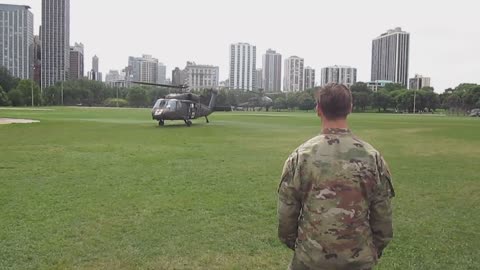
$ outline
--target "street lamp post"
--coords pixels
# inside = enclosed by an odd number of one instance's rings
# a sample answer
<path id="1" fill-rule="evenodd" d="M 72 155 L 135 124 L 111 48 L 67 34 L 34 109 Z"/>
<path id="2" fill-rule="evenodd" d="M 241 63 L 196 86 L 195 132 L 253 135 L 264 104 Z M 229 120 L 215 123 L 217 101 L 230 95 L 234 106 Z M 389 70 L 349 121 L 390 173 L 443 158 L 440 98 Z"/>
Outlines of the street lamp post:
<path id="1" fill-rule="evenodd" d="M 417 90 L 415 87 L 414 92 L 414 100 L 413 109 L 413 113 L 416 114 L 416 96 Z"/>
<path id="2" fill-rule="evenodd" d="M 64 83 L 62 80 L 61 85 L 61 103 L 63 107 L 64 104 Z"/>
<path id="3" fill-rule="evenodd" d="M 33 90 L 34 86 L 34 82 L 32 80 L 31 85 L 31 104 L 33 108 L 34 106 L 34 88 Z"/>

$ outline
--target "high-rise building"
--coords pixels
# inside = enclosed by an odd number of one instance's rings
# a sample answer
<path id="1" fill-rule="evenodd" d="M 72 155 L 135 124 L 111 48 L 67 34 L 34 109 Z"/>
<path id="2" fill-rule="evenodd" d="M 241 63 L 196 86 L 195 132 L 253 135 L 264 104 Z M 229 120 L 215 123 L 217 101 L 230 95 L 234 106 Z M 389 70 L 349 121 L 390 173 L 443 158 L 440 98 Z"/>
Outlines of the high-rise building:
<path id="1" fill-rule="evenodd" d="M 266 92 L 281 92 L 282 64 L 282 55 L 273 50 L 269 49 L 263 56 L 263 87 Z"/>
<path id="2" fill-rule="evenodd" d="M 70 0 L 42 0 L 42 29 L 41 33 L 42 49 L 42 89 L 50 86 L 60 81 L 65 81 L 69 76 L 68 74 L 70 66 L 70 59 L 69 55 L 70 51 Z"/>
<path id="3" fill-rule="evenodd" d="M 94 56 L 92 59 L 92 68 L 90 72 L 88 72 L 88 78 L 89 80 L 98 81 L 103 81 L 103 75 L 100 71 L 99 73 L 99 60 L 98 56 L 94 55 Z"/>
<path id="4" fill-rule="evenodd" d="M 194 62 L 187 62 L 186 69 L 185 67 L 184 73 L 186 76 L 186 80 L 187 84 L 191 90 L 214 89 L 218 89 L 219 83 L 219 66 L 202 65 L 198 65 Z"/>
<path id="5" fill-rule="evenodd" d="M 245 43 L 239 43 L 230 45 L 230 72 L 229 76 L 230 84 L 230 89 L 253 90 L 257 86 L 256 81 L 256 46 Z"/>
<path id="6" fill-rule="evenodd" d="M 284 88 L 283 86 L 285 92 L 296 92 L 304 90 L 304 59 L 297 56 L 293 56 L 286 59 L 284 66 L 285 70 L 284 79 Z"/>
<path id="7" fill-rule="evenodd" d="M 33 78 L 35 82 L 39 85 L 41 85 L 41 74 L 42 48 L 40 36 L 35 36 L 34 38 L 33 53 Z"/>
<path id="8" fill-rule="evenodd" d="M 157 83 L 161 84 L 165 84 L 166 82 L 166 67 L 163 63 L 159 63 L 158 68 L 158 74 Z"/>
<path id="9" fill-rule="evenodd" d="M 158 83 L 158 73 L 159 63 L 158 59 L 154 58 L 150 55 L 144 55 L 141 57 L 129 57 L 129 67 L 131 67 L 133 81 L 143 82 L 148 83 Z"/>
<path id="10" fill-rule="evenodd" d="M 409 58 L 410 34 L 404 31 L 400 28 L 394 28 L 396 29 L 390 30 L 373 40 L 372 45 L 372 66 L 371 81 L 386 80 L 401 84 L 406 87 L 408 82 Z"/>
<path id="11" fill-rule="evenodd" d="M 322 72 L 321 85 L 324 86 L 329 83 L 334 83 L 347 85 L 349 87 L 357 82 L 357 69 L 352 67 L 335 65 L 330 67 L 322 68 Z"/>
<path id="12" fill-rule="evenodd" d="M 110 87 L 113 87 L 124 88 L 127 86 L 126 81 L 126 75 L 124 71 L 120 72 L 117 70 L 110 70 L 109 73 L 106 74 L 105 80 L 105 84 Z"/>
<path id="13" fill-rule="evenodd" d="M 6 68 L 10 72 L 12 76 L 24 79 L 33 79 L 33 46 L 34 42 L 33 25 L 33 15 L 29 6 L 19 5 L 0 4 L 0 65 Z"/>
<path id="14" fill-rule="evenodd" d="M 314 69 L 310 67 L 306 67 L 304 72 L 305 74 L 304 85 L 306 86 L 304 87 L 307 91 L 307 89 L 311 89 L 315 87 L 316 76 L 315 75 L 315 69 Z"/>
<path id="15" fill-rule="evenodd" d="M 263 82 L 263 69 L 257 69 L 256 72 L 256 89 L 264 89 Z"/>
<path id="16" fill-rule="evenodd" d="M 99 71 L 99 59 L 95 54 L 94 57 L 92 59 L 92 69 L 93 71 L 98 73 Z"/>
<path id="17" fill-rule="evenodd" d="M 75 45 L 70 47 L 70 80 L 79 80 L 84 78 L 84 45 L 81 43 L 75 43 Z"/>
<path id="18" fill-rule="evenodd" d="M 431 78 L 422 76 L 423 75 L 416 74 L 415 77 L 409 80 L 409 89 L 414 90 L 419 90 L 425 87 L 429 87 L 431 86 L 430 81 L 431 83 Z"/>
<path id="19" fill-rule="evenodd" d="M 177 67 L 172 71 L 172 84 L 178 86 L 187 84 L 187 77 L 184 71 Z"/>

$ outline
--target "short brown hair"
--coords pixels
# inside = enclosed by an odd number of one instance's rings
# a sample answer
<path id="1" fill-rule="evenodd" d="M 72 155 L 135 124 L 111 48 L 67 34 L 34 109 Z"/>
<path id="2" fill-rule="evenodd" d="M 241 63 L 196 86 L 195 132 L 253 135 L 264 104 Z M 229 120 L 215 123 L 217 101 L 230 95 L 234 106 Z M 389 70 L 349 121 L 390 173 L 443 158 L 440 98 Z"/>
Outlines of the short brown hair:
<path id="1" fill-rule="evenodd" d="M 330 120 L 334 120 L 346 118 L 351 112 L 352 104 L 352 94 L 349 88 L 342 84 L 330 83 L 325 86 L 320 88 L 317 93 L 316 98 L 317 104 L 322 111 L 326 118 Z"/>

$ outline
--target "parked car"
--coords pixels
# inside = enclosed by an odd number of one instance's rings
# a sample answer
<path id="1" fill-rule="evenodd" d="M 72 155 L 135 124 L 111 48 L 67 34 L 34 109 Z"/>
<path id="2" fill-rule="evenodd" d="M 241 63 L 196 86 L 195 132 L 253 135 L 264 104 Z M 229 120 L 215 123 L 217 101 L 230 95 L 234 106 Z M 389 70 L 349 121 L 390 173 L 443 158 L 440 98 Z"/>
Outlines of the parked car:
<path id="1" fill-rule="evenodd" d="M 470 117 L 480 117 L 480 109 L 472 109 L 470 113 Z"/>

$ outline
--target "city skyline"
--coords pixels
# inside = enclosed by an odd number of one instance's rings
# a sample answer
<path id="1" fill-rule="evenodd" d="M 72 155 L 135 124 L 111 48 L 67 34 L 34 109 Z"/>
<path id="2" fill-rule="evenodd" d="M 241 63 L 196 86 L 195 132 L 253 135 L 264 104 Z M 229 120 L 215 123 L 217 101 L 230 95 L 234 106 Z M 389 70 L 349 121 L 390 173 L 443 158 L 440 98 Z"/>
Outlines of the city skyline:
<path id="1" fill-rule="evenodd" d="M 477 63 L 480 59 L 480 54 L 476 48 L 480 47 L 480 32 L 475 22 L 475 3 L 467 1 L 457 1 L 453 3 L 434 3 L 437 7 L 434 13 L 425 14 L 424 11 L 430 9 L 433 1 L 423 1 L 419 3 L 407 0 L 390 12 L 382 12 L 389 1 L 374 1 L 364 2 L 350 1 L 346 6 L 339 3 L 319 3 L 312 1 L 307 1 L 312 8 L 308 10 L 301 9 L 300 3 L 294 4 L 278 3 L 278 12 L 265 14 L 272 1 L 265 1 L 261 3 L 250 1 L 243 6 L 235 7 L 239 12 L 230 13 L 232 1 L 198 3 L 193 1 L 162 4 L 162 10 L 183 10 L 181 15 L 177 12 L 163 12 L 162 19 L 157 20 L 160 4 L 140 0 L 134 5 L 117 1 L 96 1 L 87 0 L 71 2 L 71 40 L 85 44 L 85 59 L 90 59 L 96 53 L 102 60 L 101 72 L 105 74 L 111 69 L 120 70 L 126 66 L 125 59 L 130 55 L 152 54 L 167 66 L 167 71 L 173 70 L 174 66 L 181 66 L 187 61 L 192 61 L 219 66 L 220 70 L 220 80 L 223 81 L 229 77 L 228 48 L 229 44 L 244 42 L 256 45 L 257 51 L 262 52 L 272 47 L 286 55 L 302 55 L 306 60 L 306 64 L 317 70 L 323 67 L 337 64 L 355 66 L 358 70 L 358 81 L 369 81 L 371 76 L 371 41 L 381 33 L 388 29 L 400 27 L 411 34 L 411 46 L 409 78 L 413 77 L 415 73 L 428 74 L 437 93 L 463 82 L 480 83 L 480 67 Z M 343 22 L 330 29 L 314 30 L 297 28 L 282 19 L 286 14 L 299 14 L 293 17 L 310 25 L 320 25 L 319 16 L 326 21 L 333 21 L 338 16 L 337 9 L 342 9 Z M 277 27 L 267 37 L 257 23 L 239 19 L 246 10 L 251 11 L 251 16 L 278 21 Z M 184 34 L 191 24 L 201 19 L 206 24 L 216 24 L 220 21 L 225 22 L 216 32 L 206 36 L 199 33 Z M 35 32 L 37 35 L 41 17 L 41 0 L 28 1 L 10 0 L 5 4 L 27 5 L 31 6 L 35 21 Z M 160 27 L 158 32 L 152 32 L 150 28 L 139 28 L 139 24 L 163 25 L 174 22 L 177 27 Z M 284 33 L 297 31 L 302 38 L 302 43 L 292 39 L 284 40 Z M 115 5 L 115 12 L 108 15 L 108 24 L 98 28 L 98 23 L 105 17 L 105 11 Z M 123 19 L 136 13 L 141 14 L 133 23 L 125 24 Z M 173 37 L 174 42 L 162 42 L 164 36 Z M 364 15 L 366 11 L 375 13 L 375 19 Z M 261 57 L 257 57 L 256 67 L 261 67 Z M 214 5 L 214 9 L 201 9 L 206 5 Z M 180 8 L 186 5 L 192 7 L 191 11 Z M 90 63 L 86 63 L 85 70 L 91 70 Z M 153 7 L 148 10 L 141 9 L 146 5 Z M 204 10 L 201 15 L 192 10 Z M 193 40 L 202 40 L 193 46 Z M 324 10 L 321 15 L 317 10 Z M 444 19 L 453 16 L 451 20 Z M 291 11 L 303 11 L 297 13 Z"/>

